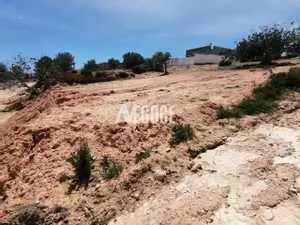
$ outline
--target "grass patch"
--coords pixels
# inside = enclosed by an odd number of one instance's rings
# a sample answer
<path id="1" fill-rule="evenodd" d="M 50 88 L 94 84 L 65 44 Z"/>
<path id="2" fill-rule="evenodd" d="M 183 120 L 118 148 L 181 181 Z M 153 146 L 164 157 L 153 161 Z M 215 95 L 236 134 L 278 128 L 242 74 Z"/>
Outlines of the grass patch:
<path id="1" fill-rule="evenodd" d="M 106 180 L 115 179 L 119 177 L 123 170 L 123 166 L 117 162 L 105 156 L 102 160 L 101 164 L 102 170 L 101 174 L 104 179 Z"/>
<path id="2" fill-rule="evenodd" d="M 153 148 L 143 148 L 143 150 L 136 155 L 136 163 L 137 163 L 143 160 L 150 158 L 152 151 Z"/>
<path id="3" fill-rule="evenodd" d="M 181 142 L 185 142 L 189 140 L 193 139 L 194 135 L 194 133 L 193 129 L 189 124 L 185 125 L 181 124 L 176 124 L 178 125 L 173 126 L 172 131 L 172 136 L 170 141 L 170 145 L 172 146 L 180 144 Z"/>
<path id="4" fill-rule="evenodd" d="M 144 149 L 140 154 L 140 158 L 142 159 L 146 159 L 150 157 L 151 155 L 151 153 L 152 149 L 150 148 L 146 148 L 148 149 Z"/>
<path id="5" fill-rule="evenodd" d="M 87 182 L 88 182 L 91 174 L 91 170 L 93 161 L 94 161 L 92 155 L 90 154 L 89 147 L 86 141 L 87 140 L 82 140 L 79 151 L 75 154 L 71 154 L 73 155 L 66 161 L 68 162 L 73 166 L 75 174 L 76 180 L 78 183 Z"/>
<path id="6" fill-rule="evenodd" d="M 243 99 L 238 105 L 233 106 L 229 108 L 220 107 L 217 111 L 217 115 L 218 119 L 231 118 L 237 118 L 241 117 L 245 115 L 255 115 L 261 113 L 269 113 L 275 110 L 278 106 L 278 100 L 280 100 L 284 94 L 291 90 L 296 91 L 300 89 L 300 68 L 293 68 L 287 73 L 283 73 L 273 74 L 267 82 L 266 84 L 256 87 L 253 91 L 252 95 Z"/>

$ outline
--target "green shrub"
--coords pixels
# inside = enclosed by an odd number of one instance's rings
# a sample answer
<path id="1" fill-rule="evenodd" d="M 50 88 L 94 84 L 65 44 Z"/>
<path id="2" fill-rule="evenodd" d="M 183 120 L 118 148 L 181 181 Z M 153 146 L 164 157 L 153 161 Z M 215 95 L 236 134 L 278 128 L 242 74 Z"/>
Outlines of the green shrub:
<path id="1" fill-rule="evenodd" d="M 246 97 L 241 101 L 239 105 L 228 108 L 220 107 L 217 111 L 217 117 L 218 119 L 231 118 L 239 118 L 243 116 L 244 115 L 255 115 L 261 113 L 267 113 L 271 112 L 276 108 L 278 104 L 273 100 L 267 99 L 260 97 Z"/>
<path id="2" fill-rule="evenodd" d="M 238 118 L 242 116 L 242 112 L 238 110 L 239 109 L 232 107 L 234 108 L 224 108 L 222 105 L 221 107 L 217 109 L 217 118 L 219 119 L 230 118 L 234 117 Z"/>
<path id="3" fill-rule="evenodd" d="M 0 83 L 5 82 L 12 81 L 13 80 L 11 74 L 7 72 L 0 72 Z"/>
<path id="4" fill-rule="evenodd" d="M 65 52 L 61 52 L 63 53 L 58 53 L 54 59 L 53 62 L 54 67 L 56 72 L 67 72 L 72 71 L 75 64 L 75 60 L 73 55 L 71 53 Z"/>
<path id="5" fill-rule="evenodd" d="M 93 60 L 88 60 L 84 65 L 81 71 L 82 74 L 87 76 L 91 76 L 92 74 L 92 72 L 97 71 L 98 67 L 99 68 L 96 62 L 96 60 L 92 59 Z"/>
<path id="6" fill-rule="evenodd" d="M 278 102 L 285 93 L 289 90 L 300 90 L 300 68 L 293 68 L 287 73 L 283 73 L 273 74 L 270 78 L 266 84 L 258 86 L 254 89 L 251 97 L 247 97 L 242 100 L 239 104 L 229 108 L 220 107 L 217 111 L 217 116 L 219 119 L 236 117 L 240 117 L 244 115 L 255 115 L 261 113 L 267 113 L 271 112 L 278 107 Z"/>
<path id="7" fill-rule="evenodd" d="M 68 162 L 73 166 L 77 182 L 80 183 L 84 181 L 88 181 L 90 177 L 91 173 L 92 164 L 93 162 L 93 158 L 91 154 L 90 153 L 89 147 L 86 141 L 84 140 L 83 140 L 80 145 L 80 149 L 79 150 L 76 154 L 72 154 L 72 156 L 66 161 Z"/>
<path id="8" fill-rule="evenodd" d="M 194 133 L 193 128 L 189 125 L 178 124 L 174 126 L 173 125 L 172 132 L 172 137 L 170 141 L 170 143 L 173 147 L 173 145 L 177 145 L 183 142 L 193 139 L 194 135 Z"/>
<path id="9" fill-rule="evenodd" d="M 103 178 L 107 180 L 114 179 L 119 177 L 123 170 L 123 169 L 122 165 L 117 162 L 114 161 L 105 156 L 102 160 L 101 165 L 102 169 L 101 174 Z"/>
<path id="10" fill-rule="evenodd" d="M 45 218 L 46 220 L 46 215 L 44 211 L 42 206 L 37 204 L 33 204 L 31 205 L 27 205 L 19 207 L 10 219 L 8 223 L 1 223 L 0 221 L 0 224 L 21 225 L 37 225 L 46 224 Z"/>
<path id="11" fill-rule="evenodd" d="M 124 65 L 126 69 L 132 69 L 136 66 L 140 65 L 144 63 L 144 59 L 143 56 L 138 53 L 133 52 L 129 52 L 123 55 L 123 65 Z"/>
<path id="12" fill-rule="evenodd" d="M 140 158 L 143 159 L 148 159 L 151 155 L 152 148 L 151 150 L 151 148 L 147 148 L 143 150 L 140 154 Z"/>
<path id="13" fill-rule="evenodd" d="M 113 69 L 111 70 L 117 69 L 121 67 L 121 64 L 119 60 L 112 58 L 110 58 L 107 62 L 109 69 Z"/>
<path id="14" fill-rule="evenodd" d="M 255 115 L 261 113 L 267 113 L 272 111 L 277 105 L 275 102 L 271 101 L 268 99 L 260 97 L 256 97 L 252 98 L 251 97 L 247 97 L 242 100 L 238 107 L 238 110 L 247 115 Z"/>
<path id="15" fill-rule="evenodd" d="M 147 66 L 143 64 L 139 64 L 141 65 L 137 65 L 132 68 L 132 72 L 136 74 L 141 74 L 146 72 L 147 70 Z"/>
<path id="16" fill-rule="evenodd" d="M 221 67 L 229 66 L 232 65 L 232 61 L 228 58 L 225 58 L 221 60 L 218 65 Z"/>
<path id="17" fill-rule="evenodd" d="M 295 89 L 296 90 L 300 89 L 300 68 L 292 68 L 286 76 L 285 82 L 287 87 L 291 89 Z"/>
<path id="18" fill-rule="evenodd" d="M 144 149 L 144 151 L 142 151 L 140 155 L 141 157 L 141 159 L 146 159 L 150 157 L 151 155 L 151 150 L 149 147 L 148 149 Z"/>
<path id="19" fill-rule="evenodd" d="M 170 60 L 171 56 L 172 55 L 168 52 L 158 52 L 154 54 L 151 59 L 152 66 L 152 70 L 155 71 L 160 72 L 164 72 L 164 74 L 168 74 L 167 67 L 168 61 Z"/>
<path id="20" fill-rule="evenodd" d="M 131 74 L 124 71 L 122 71 L 120 72 L 116 75 L 117 80 L 118 79 L 126 79 L 131 77 Z"/>
<path id="21" fill-rule="evenodd" d="M 35 62 L 34 67 L 35 74 L 37 79 L 36 88 L 39 88 L 44 87 L 46 90 L 51 84 L 55 83 L 55 77 L 54 72 L 53 61 L 50 57 L 46 56 L 44 56 Z"/>
<path id="22" fill-rule="evenodd" d="M 5 64 L 0 62 L 0 74 L 5 73 L 9 72 L 8 71 L 7 66 Z"/>
<path id="23" fill-rule="evenodd" d="M 243 62 L 248 61 L 255 61 L 259 60 L 262 64 L 267 65 L 271 64 L 273 60 L 277 59 L 281 57 L 282 53 L 287 52 L 294 52 L 297 48 L 298 45 L 294 46 L 296 42 L 297 38 L 297 30 L 294 28 L 284 26 L 279 24 L 275 24 L 271 26 L 265 26 L 259 31 L 254 32 L 250 34 L 247 38 L 242 40 L 237 44 L 236 51 L 236 55 L 239 60 Z"/>

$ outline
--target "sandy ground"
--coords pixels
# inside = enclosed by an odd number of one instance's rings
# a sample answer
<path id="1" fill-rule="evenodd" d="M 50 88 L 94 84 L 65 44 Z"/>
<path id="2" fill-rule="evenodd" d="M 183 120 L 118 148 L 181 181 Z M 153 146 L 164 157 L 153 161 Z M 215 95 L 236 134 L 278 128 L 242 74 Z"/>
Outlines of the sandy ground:
<path id="1" fill-rule="evenodd" d="M 299 95 L 292 95 L 282 102 L 282 107 L 276 115 L 268 116 L 247 117 L 240 120 L 216 120 L 216 108 L 220 105 L 230 105 L 238 102 L 245 96 L 250 94 L 253 86 L 264 82 L 269 77 L 269 72 L 264 70 L 218 70 L 212 66 L 185 70 L 178 70 L 167 76 L 152 75 L 136 79 L 86 85 L 64 86 L 57 86 L 45 93 L 42 97 L 19 112 L 11 113 L 0 113 L 1 134 L 0 149 L 0 183 L 1 187 L 0 216 L 5 219 L 11 216 L 19 205 L 38 203 L 49 208 L 58 205 L 68 210 L 68 216 L 57 224 L 106 224 L 109 220 L 111 224 L 259 224 L 299 224 L 299 212 L 297 194 L 300 190 L 299 177 L 300 173 L 299 122 Z M 116 122 L 122 104 L 143 105 L 171 105 L 174 110 L 174 121 L 191 124 L 195 131 L 195 138 L 174 148 L 170 147 L 171 124 L 167 122 L 153 123 L 120 123 Z M 71 154 L 77 150 L 82 136 L 87 139 L 92 153 L 95 159 L 91 180 L 88 188 L 78 188 L 69 193 L 70 182 L 59 182 L 62 175 L 73 175 L 72 169 L 66 160 Z M 108 156 L 122 164 L 125 169 L 118 180 L 104 181 L 100 175 L 100 161 L 103 156 Z M 193 160 L 189 157 L 188 148 L 201 148 L 206 146 L 215 146 L 212 150 L 202 154 Z M 0 106 L 4 106 L 9 97 L 16 95 L 14 91 L 0 90 Z M 138 156 L 144 148 L 152 148 L 150 159 L 139 161 Z M 281 67 L 274 71 L 287 71 L 288 67 Z M 281 219 L 282 214 L 289 215 Z"/>

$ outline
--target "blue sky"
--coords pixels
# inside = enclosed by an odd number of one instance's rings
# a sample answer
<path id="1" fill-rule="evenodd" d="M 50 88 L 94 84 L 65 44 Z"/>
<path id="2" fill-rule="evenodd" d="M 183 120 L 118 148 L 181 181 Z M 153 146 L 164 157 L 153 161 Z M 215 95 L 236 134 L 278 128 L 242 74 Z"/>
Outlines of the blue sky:
<path id="1" fill-rule="evenodd" d="M 170 51 L 174 57 L 183 57 L 186 49 L 208 44 L 212 42 L 217 45 L 228 47 L 234 47 L 236 41 L 243 37 L 250 31 L 262 25 L 271 24 L 275 22 L 286 22 L 292 19 L 297 21 L 300 10 L 300 0 L 200 0 L 59 0 L 0 0 L 0 20 L 1 24 L 0 35 L 0 61 L 7 62 L 19 52 L 28 57 L 38 57 L 44 55 L 54 56 L 57 52 L 68 51 L 75 55 L 78 67 L 86 60 L 94 58 L 98 61 L 103 61 L 111 57 L 119 58 L 127 51 L 137 51 L 148 57 L 156 51 Z"/>

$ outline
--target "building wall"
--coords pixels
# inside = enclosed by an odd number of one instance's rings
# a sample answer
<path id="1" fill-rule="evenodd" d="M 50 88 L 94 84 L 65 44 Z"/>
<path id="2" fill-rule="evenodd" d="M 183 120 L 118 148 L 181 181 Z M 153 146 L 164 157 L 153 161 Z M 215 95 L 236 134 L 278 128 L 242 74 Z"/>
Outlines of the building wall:
<path id="1" fill-rule="evenodd" d="M 195 65 L 208 64 L 217 64 L 225 57 L 223 56 L 216 55 L 210 54 L 196 54 L 192 57 L 185 58 L 179 59 L 171 59 L 169 63 L 170 65 L 181 66 Z"/>
<path id="2" fill-rule="evenodd" d="M 232 55 L 234 54 L 234 50 L 232 49 L 215 46 L 211 45 L 198 48 L 192 49 L 188 49 L 186 52 L 186 57 L 192 57 L 197 54 L 204 54 L 211 55 L 209 54 L 218 55 Z"/>
<path id="3" fill-rule="evenodd" d="M 194 65 L 205 64 L 218 64 L 224 57 L 224 56 L 209 54 L 208 55 L 204 54 L 196 54 L 191 58 L 193 59 L 193 63 Z"/>

